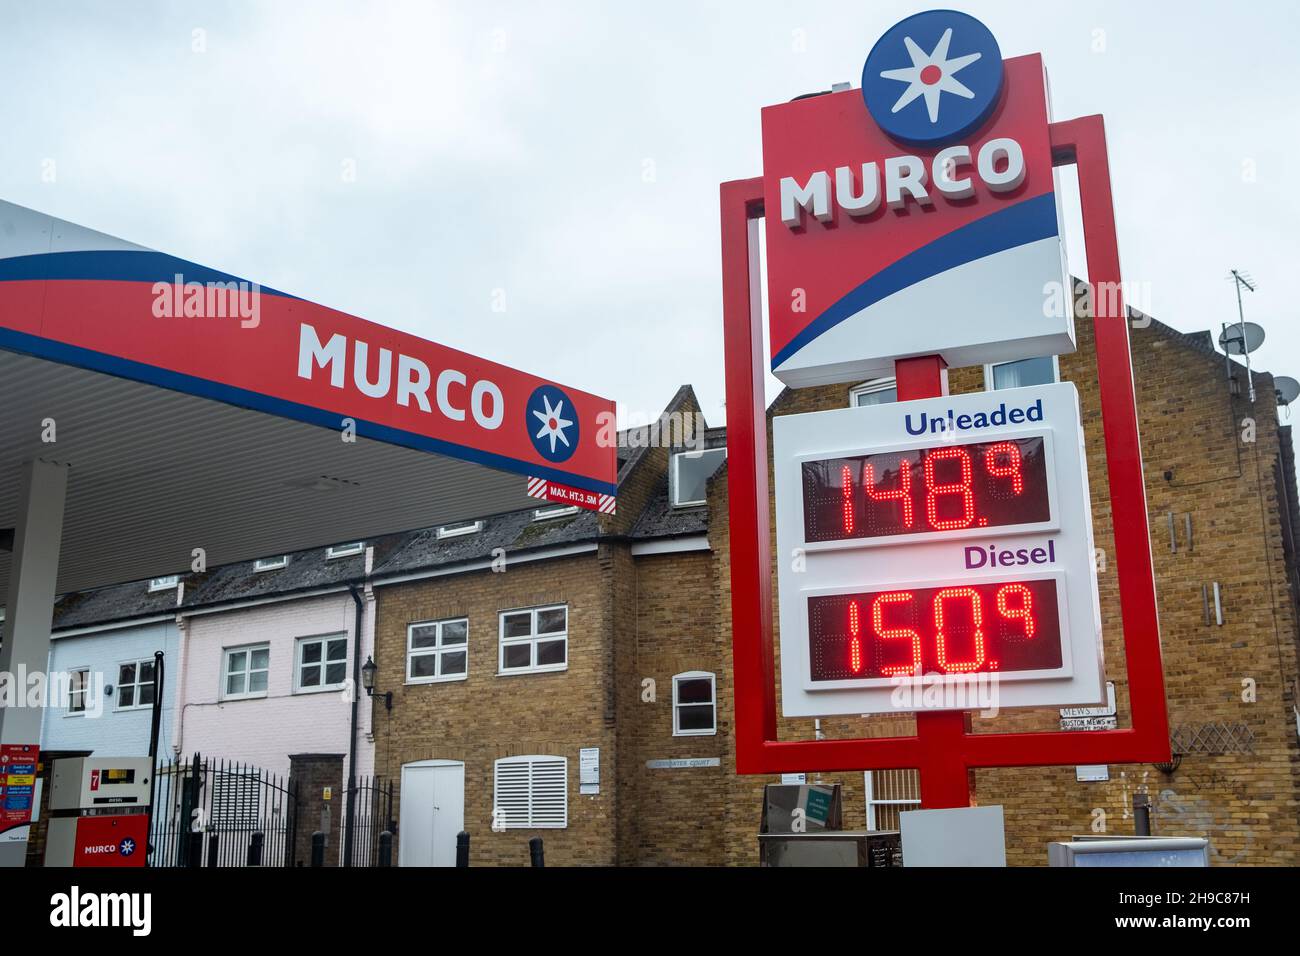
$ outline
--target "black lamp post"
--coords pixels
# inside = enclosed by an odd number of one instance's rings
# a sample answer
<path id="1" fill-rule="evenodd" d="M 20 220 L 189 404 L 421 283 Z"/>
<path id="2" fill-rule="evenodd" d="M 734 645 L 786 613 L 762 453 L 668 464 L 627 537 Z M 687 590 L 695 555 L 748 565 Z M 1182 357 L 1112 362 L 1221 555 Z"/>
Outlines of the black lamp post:
<path id="1" fill-rule="evenodd" d="M 362 666 L 361 671 L 362 684 L 368 696 L 374 698 L 374 683 L 377 666 L 374 662 L 372 657 L 368 656 L 366 663 Z M 393 693 L 389 691 L 382 695 L 387 710 L 391 712 Z"/>

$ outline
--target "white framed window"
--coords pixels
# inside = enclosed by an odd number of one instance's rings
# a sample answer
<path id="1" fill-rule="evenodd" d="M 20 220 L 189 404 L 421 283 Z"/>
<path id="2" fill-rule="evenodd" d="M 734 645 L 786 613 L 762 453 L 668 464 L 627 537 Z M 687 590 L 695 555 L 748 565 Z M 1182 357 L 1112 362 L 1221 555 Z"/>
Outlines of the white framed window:
<path id="1" fill-rule="evenodd" d="M 437 527 L 436 538 L 440 540 L 447 538 L 462 536 L 481 532 L 485 523 L 481 520 L 459 522 Z"/>
<path id="2" fill-rule="evenodd" d="M 87 698 L 90 682 L 89 678 L 90 672 L 89 668 L 78 668 L 68 671 L 69 702 L 66 713 L 70 715 L 83 715 L 87 708 Z"/>
<path id="3" fill-rule="evenodd" d="M 894 769 L 877 771 L 865 771 L 864 776 L 866 803 L 866 825 L 868 830 L 900 830 L 899 812 L 920 807 L 919 776 L 917 771 L 912 769 Z"/>
<path id="4" fill-rule="evenodd" d="M 345 557 L 354 556 L 362 553 L 364 549 L 364 541 L 357 541 L 348 543 L 331 546 L 327 549 L 327 560 L 331 560 Z"/>
<path id="5" fill-rule="evenodd" d="M 502 758 L 494 762 L 494 828 L 511 829 L 567 828 L 567 758 L 553 755 L 528 755 Z"/>
<path id="6" fill-rule="evenodd" d="M 223 657 L 223 687 L 222 698 L 227 700 L 253 698 L 266 696 L 268 684 L 269 664 L 269 644 L 259 644 L 225 649 Z"/>
<path id="7" fill-rule="evenodd" d="M 991 391 L 1053 383 L 1059 381 L 1059 360 L 1054 355 L 993 364 L 984 365 L 985 391 Z"/>
<path id="8" fill-rule="evenodd" d="M 295 675 L 295 692 L 313 692 L 340 688 L 345 685 L 347 676 L 348 642 L 345 633 L 325 636 L 301 638 L 297 641 Z"/>
<path id="9" fill-rule="evenodd" d="M 467 679 L 468 619 L 462 618 L 412 623 L 408 625 L 406 682 L 410 684 L 442 682 Z"/>
<path id="10" fill-rule="evenodd" d="M 545 607 L 499 612 L 499 674 L 547 672 L 567 669 L 567 605 L 554 605 Z"/>
<path id="11" fill-rule="evenodd" d="M 288 555 L 282 555 L 273 557 L 257 559 L 254 564 L 254 570 L 257 572 L 264 572 L 283 568 L 287 566 L 288 560 Z"/>
<path id="12" fill-rule="evenodd" d="M 542 521 L 575 514 L 580 510 L 577 505 L 558 505 L 556 506 L 534 509 L 533 521 Z"/>
<path id="13" fill-rule="evenodd" d="M 713 672 L 693 671 L 673 676 L 673 736 L 716 735 L 716 680 Z"/>
<path id="14" fill-rule="evenodd" d="M 726 448 L 716 448 L 674 453 L 671 457 L 669 476 L 671 504 L 675 507 L 692 507 L 706 504 L 707 482 L 726 459 Z"/>
<path id="15" fill-rule="evenodd" d="M 155 661 L 153 657 L 120 663 L 119 665 L 116 698 L 118 710 L 125 710 L 152 707 L 155 697 Z"/>
<path id="16" fill-rule="evenodd" d="M 168 575 L 166 576 L 151 578 L 148 583 L 148 593 L 153 593 L 174 588 L 178 585 L 179 575 Z"/>
<path id="17" fill-rule="evenodd" d="M 870 380 L 849 390 L 849 405 L 853 407 L 893 403 L 898 401 L 896 379 L 891 377 Z"/>

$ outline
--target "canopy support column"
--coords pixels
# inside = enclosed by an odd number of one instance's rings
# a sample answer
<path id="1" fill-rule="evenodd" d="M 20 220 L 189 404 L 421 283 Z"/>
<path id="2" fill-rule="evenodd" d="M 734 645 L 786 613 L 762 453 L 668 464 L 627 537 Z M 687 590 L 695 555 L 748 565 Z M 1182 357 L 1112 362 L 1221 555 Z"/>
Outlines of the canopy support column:
<path id="1" fill-rule="evenodd" d="M 0 708 L 0 744 L 39 744 L 46 701 L 43 695 L 36 706 L 28 706 L 27 694 L 30 675 L 45 674 L 48 664 L 52 623 L 68 475 L 68 466 L 37 459 L 24 464 L 5 607 L 3 642 L 0 646 L 0 679 L 9 684 L 8 698 Z M 19 827 L 0 835 L 0 867 L 21 867 L 25 863 L 28 827 Z"/>

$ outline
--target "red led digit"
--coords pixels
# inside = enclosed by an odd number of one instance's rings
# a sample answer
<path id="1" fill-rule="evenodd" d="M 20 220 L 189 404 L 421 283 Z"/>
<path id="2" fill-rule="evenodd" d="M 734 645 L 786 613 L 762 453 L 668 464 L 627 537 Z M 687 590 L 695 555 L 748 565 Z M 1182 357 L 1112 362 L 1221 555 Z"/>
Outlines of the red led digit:
<path id="1" fill-rule="evenodd" d="M 901 504 L 902 526 L 908 528 L 913 526 L 913 505 L 911 497 L 911 465 L 906 459 L 899 459 L 899 488 L 883 491 L 877 487 L 873 463 L 865 463 L 863 474 L 863 485 L 867 498 L 873 501 L 897 501 Z"/>
<path id="2" fill-rule="evenodd" d="M 842 508 L 844 533 L 852 534 L 854 528 L 853 509 L 853 489 L 851 469 L 846 464 L 842 469 L 842 487 L 843 503 Z"/>
<path id="3" fill-rule="evenodd" d="M 926 503 L 927 519 L 933 529 L 948 530 L 968 527 L 975 518 L 975 504 L 972 486 L 973 469 L 970 456 L 965 448 L 957 446 L 933 450 L 926 456 L 924 470 L 926 488 Z M 962 517 L 941 520 L 938 515 L 938 499 L 950 495 L 960 495 L 962 500 Z M 956 458 L 960 463 L 960 478 L 958 482 L 940 483 L 936 481 L 936 462 Z"/>
<path id="4" fill-rule="evenodd" d="M 1026 639 L 1034 638 L 1036 628 L 1032 592 L 1025 584 L 1014 583 L 1001 586 L 996 593 L 997 608 L 1000 615 L 1009 620 L 1020 620 L 1023 625 Z M 1020 602 L 1018 607 L 1009 606 L 1007 598 L 1011 595 L 1018 597 Z"/>
<path id="5" fill-rule="evenodd" d="M 1010 478 L 1013 495 L 1021 495 L 1024 489 L 1023 463 L 1019 445 L 1013 441 L 995 443 L 987 448 L 985 464 L 989 474 L 1001 478 Z"/>
<path id="6" fill-rule="evenodd" d="M 912 591 L 903 592 L 889 592 L 879 595 L 872 605 L 872 621 L 874 634 L 882 640 L 908 640 L 911 646 L 911 663 L 882 666 L 881 673 L 886 676 L 894 676 L 920 674 L 922 669 L 922 650 L 920 633 L 910 628 L 885 628 L 883 617 L 884 607 L 890 604 L 910 604 L 914 597 Z M 851 607 L 856 610 L 856 601 Z"/>
<path id="7" fill-rule="evenodd" d="M 938 665 L 942 671 L 963 673 L 976 671 L 985 665 L 985 650 L 982 626 L 982 609 L 980 596 L 974 587 L 957 587 L 938 590 L 933 600 L 933 610 L 936 635 L 936 645 Z M 974 633 L 974 659 L 970 661 L 958 662 L 948 660 L 947 639 L 944 629 L 944 601 L 963 599 L 970 601 Z"/>
<path id="8" fill-rule="evenodd" d="M 849 628 L 851 637 L 850 646 L 850 668 L 854 674 L 861 673 L 863 660 L 860 633 L 860 619 L 858 602 L 852 601 L 849 608 Z"/>

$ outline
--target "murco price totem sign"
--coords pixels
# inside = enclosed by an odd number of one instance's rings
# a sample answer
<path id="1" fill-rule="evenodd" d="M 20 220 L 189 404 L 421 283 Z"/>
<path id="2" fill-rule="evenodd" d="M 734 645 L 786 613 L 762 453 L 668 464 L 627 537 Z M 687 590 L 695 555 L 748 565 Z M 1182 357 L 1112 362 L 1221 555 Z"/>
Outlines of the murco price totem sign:
<path id="1" fill-rule="evenodd" d="M 985 705 L 958 692 L 992 684 L 1000 707 L 1098 704 L 1105 694 L 1087 471 L 1077 393 L 1071 383 L 948 397 L 946 368 L 1074 351 L 1074 329 L 1069 301 L 1055 167 L 1077 163 L 1091 280 L 1118 289 L 1120 279 L 1102 118 L 1051 122 L 1044 67 L 1038 54 L 1004 59 L 989 29 L 961 12 L 933 11 L 908 18 L 887 31 L 867 56 L 860 88 L 804 98 L 763 110 L 764 175 L 722 185 L 724 295 L 729 421 L 729 472 L 738 771 L 747 773 L 919 767 L 925 807 L 967 805 L 969 769 L 976 767 L 1164 760 L 1170 752 L 1126 321 L 1118 296 L 1093 297 L 1099 387 L 1132 718 L 1130 728 L 1091 733 L 969 734 L 964 711 Z M 784 714 L 788 716 L 916 712 L 916 736 L 818 741 L 778 740 L 767 493 L 768 466 L 757 230 L 766 219 L 770 370 L 793 388 L 895 375 L 900 403 L 776 418 L 773 423 Z"/>

